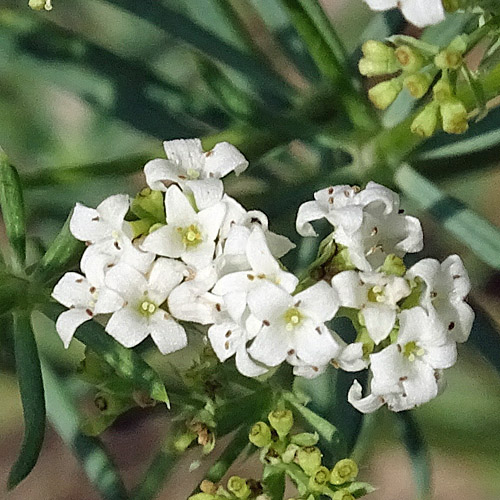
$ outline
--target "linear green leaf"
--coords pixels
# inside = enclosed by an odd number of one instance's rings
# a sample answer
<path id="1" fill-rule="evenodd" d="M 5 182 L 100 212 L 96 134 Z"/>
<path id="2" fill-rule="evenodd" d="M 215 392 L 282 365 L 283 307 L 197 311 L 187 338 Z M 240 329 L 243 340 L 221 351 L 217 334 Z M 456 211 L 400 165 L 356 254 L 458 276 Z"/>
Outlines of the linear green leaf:
<path id="1" fill-rule="evenodd" d="M 410 411 L 405 411 L 396 414 L 401 426 L 401 431 L 402 439 L 410 457 L 412 465 L 413 476 L 417 493 L 416 500 L 430 500 L 431 488 L 431 474 L 428 451 L 419 427 Z"/>
<path id="2" fill-rule="evenodd" d="M 75 333 L 75 337 L 102 357 L 115 371 L 119 376 L 130 381 L 137 387 L 147 392 L 151 397 L 157 401 L 165 402 L 169 407 L 169 399 L 164 385 L 158 374 L 136 353 L 131 349 L 125 348 L 106 333 L 101 325 L 94 321 L 88 321 L 79 327 Z M 59 315 L 64 309 L 55 305 L 51 305 L 51 307 L 45 307 L 42 311 L 46 316 L 55 321 Z"/>
<path id="3" fill-rule="evenodd" d="M 90 481 L 105 500 L 126 500 L 128 496 L 124 485 L 116 468 L 99 439 L 84 435 L 79 428 L 79 416 L 76 408 L 68 393 L 68 389 L 50 366 L 46 360 L 42 360 L 42 371 L 46 389 L 47 411 L 48 419 L 63 440 L 72 450 L 81 463 Z"/>
<path id="4" fill-rule="evenodd" d="M 10 472 L 8 480 L 8 488 L 11 489 L 15 487 L 31 472 L 37 461 L 43 443 L 45 432 L 45 419 L 46 413 L 45 408 L 44 389 L 37 346 L 30 322 L 30 312 L 24 311 L 14 313 L 14 340 L 16 364 L 16 369 L 23 408 L 25 431 L 20 453 Z"/>
<path id="5" fill-rule="evenodd" d="M 406 196 L 423 209 L 427 211 L 441 223 L 443 227 L 471 249 L 479 259 L 496 269 L 500 269 L 500 230 L 459 201 L 445 194 L 433 183 L 418 173 L 408 165 L 404 165 L 395 172 L 395 182 Z"/>
<path id="6" fill-rule="evenodd" d="M 72 214 L 70 213 L 63 227 L 49 247 L 36 268 L 33 275 L 34 279 L 41 281 L 46 281 L 55 277 L 57 278 L 61 272 L 63 272 L 76 263 L 84 248 L 84 244 L 73 236 L 70 231 L 69 226 Z"/>
<path id="7" fill-rule="evenodd" d="M 17 271 L 24 266 L 26 255 L 26 225 L 23 192 L 19 175 L 17 171 L 9 162 L 8 158 L 0 147 L 0 204 L 8 238 L 15 255 L 15 264 Z"/>

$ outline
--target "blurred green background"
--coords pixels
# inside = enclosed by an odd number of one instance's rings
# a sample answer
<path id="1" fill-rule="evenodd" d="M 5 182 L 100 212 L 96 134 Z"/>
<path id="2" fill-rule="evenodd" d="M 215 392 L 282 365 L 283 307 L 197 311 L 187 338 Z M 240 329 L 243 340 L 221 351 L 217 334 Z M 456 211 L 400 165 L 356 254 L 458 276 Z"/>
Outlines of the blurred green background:
<path id="1" fill-rule="evenodd" d="M 22 0 L 0 0 L 0 143 L 20 171 L 26 191 L 31 253 L 34 257 L 54 237 L 76 201 L 93 206 L 111 193 L 136 191 L 145 183 L 139 169 L 146 159 L 161 155 L 161 139 L 216 136 L 237 143 L 251 160 L 251 167 L 239 178 L 228 178 L 227 190 L 249 208 L 260 208 L 268 214 L 273 230 L 287 234 L 300 247 L 285 263 L 296 268 L 314 253 L 314 243 L 301 243 L 293 224 L 298 205 L 312 196 L 313 189 L 334 182 L 357 182 L 357 176 L 346 167 L 351 161 L 350 152 L 340 144 L 344 122 L 335 113 L 335 90 L 326 85 L 278 0 L 114 0 L 55 0 L 51 13 L 32 13 Z M 473 345 L 460 346 L 461 361 L 448 372 L 448 388 L 442 396 L 414 412 L 432 452 L 435 500 L 497 500 L 500 496 L 500 386 L 498 373 Z M 22 438 L 21 407 L 14 375 L 9 337 L 0 332 L 0 496 L 14 500 L 92 500 L 97 497 L 80 466 L 53 430 L 49 430 L 39 463 L 29 477 L 11 494 L 5 494 L 6 479 Z M 445 190 L 498 226 L 500 219 L 500 168 L 496 146 L 500 143 L 498 114 L 486 119 L 497 123 L 494 130 L 484 125 L 488 140 L 487 155 L 462 167 L 461 175 L 451 177 L 455 159 L 439 163 L 439 148 L 454 141 L 436 138 L 436 149 L 429 148 L 416 158 L 418 166 Z M 414 498 L 410 463 L 400 442 L 396 419 L 387 412 L 367 420 L 357 453 L 362 458 L 361 477 L 379 487 L 372 500 L 405 500 Z M 103 435 L 128 485 L 138 480 L 168 424 L 163 413 L 143 411 L 124 417 Z M 435 220 L 423 216 L 426 253 L 438 257 L 457 252 L 463 256 L 474 284 L 472 301 L 500 321 L 500 276 L 447 234 Z M 361 0 L 325 0 L 321 2 L 350 52 L 358 46 L 373 16 Z M 77 341 L 65 352 L 51 324 L 40 315 L 35 321 L 41 351 L 65 374 L 74 371 L 83 351 Z M 209 459 L 191 474 L 186 470 L 194 456 L 186 457 L 160 497 L 169 500 L 185 499 L 207 468 Z M 294 110 L 308 110 L 316 124 L 332 126 L 338 134 L 332 142 L 309 136 L 309 123 L 297 119 Z M 498 339 L 483 338 L 494 356 L 500 357 Z M 251 460 L 232 469 L 249 473 L 259 466 Z M 384 122 L 392 124 L 399 120 L 395 111 L 387 111 Z M 396 13 L 390 14 L 400 31 L 408 29 Z M 405 209 L 418 215 L 417 208 L 404 198 Z M 205 54 L 220 66 L 212 67 Z M 466 140 L 459 147 L 468 152 Z"/>

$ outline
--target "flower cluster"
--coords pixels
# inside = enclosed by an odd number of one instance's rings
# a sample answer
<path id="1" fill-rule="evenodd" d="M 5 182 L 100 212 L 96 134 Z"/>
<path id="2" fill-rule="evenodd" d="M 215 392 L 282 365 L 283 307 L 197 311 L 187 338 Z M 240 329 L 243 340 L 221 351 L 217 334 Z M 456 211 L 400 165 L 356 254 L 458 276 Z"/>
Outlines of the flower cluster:
<path id="1" fill-rule="evenodd" d="M 385 402 L 394 410 L 410 408 L 434 397 L 442 384 L 441 370 L 455 363 L 455 343 L 466 341 L 474 314 L 464 300 L 470 288 L 466 272 L 458 256 L 449 257 L 443 264 L 431 259 L 422 260 L 407 271 L 401 258 L 407 253 L 422 250 L 422 231 L 418 220 L 402 213 L 397 194 L 371 181 L 364 190 L 349 186 L 334 186 L 315 193 L 314 200 L 303 204 L 297 214 L 297 231 L 304 236 L 316 236 L 311 222 L 324 217 L 333 227 L 333 232 L 320 246 L 320 258 L 312 264 L 308 277 L 301 281 L 278 260 L 294 247 L 290 240 L 269 230 L 267 217 L 260 211 L 247 211 L 225 192 L 221 178 L 230 172 L 240 173 L 249 165 L 241 153 L 229 143 L 221 143 L 204 153 L 199 139 L 164 142 L 167 158 L 150 161 L 144 169 L 148 186 L 131 201 L 127 195 L 112 195 L 93 210 L 77 203 L 69 225 L 72 235 L 88 244 L 80 263 L 81 273 L 66 273 L 53 289 L 53 297 L 69 309 L 60 315 L 55 327 L 67 348 L 79 324 L 96 318 L 110 335 L 126 347 L 135 347 L 149 336 L 164 355 L 186 347 L 189 331 L 202 329 L 221 363 L 234 356 L 236 367 L 244 376 L 257 377 L 286 361 L 297 375 L 313 378 L 330 366 L 357 372 L 370 366 L 373 375 L 370 395 L 361 399 L 361 387 L 355 382 L 348 399 L 361 411 L 372 411 Z M 351 318 L 359 337 L 347 344 L 332 328 L 331 321 L 341 314 Z"/>

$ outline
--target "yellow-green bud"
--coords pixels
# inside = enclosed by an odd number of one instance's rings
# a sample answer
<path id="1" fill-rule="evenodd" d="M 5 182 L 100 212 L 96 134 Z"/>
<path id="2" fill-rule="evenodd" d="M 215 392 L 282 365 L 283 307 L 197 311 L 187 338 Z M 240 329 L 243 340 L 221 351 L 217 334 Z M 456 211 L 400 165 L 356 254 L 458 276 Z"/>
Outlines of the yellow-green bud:
<path id="1" fill-rule="evenodd" d="M 406 72 L 412 73 L 417 71 L 424 66 L 424 58 L 418 51 L 411 47 L 406 45 L 402 45 L 396 49 L 395 53 L 396 57 L 402 68 Z"/>
<path id="2" fill-rule="evenodd" d="M 133 235 L 133 239 L 145 234 L 148 234 L 153 223 L 152 219 L 138 219 L 140 220 L 130 221 L 129 224 L 132 229 Z"/>
<path id="3" fill-rule="evenodd" d="M 395 56 L 395 52 L 393 48 L 389 46 L 382 42 L 374 40 L 369 40 L 362 44 L 362 52 L 365 57 L 372 60 L 377 61 L 383 61 L 394 60 Z"/>
<path id="4" fill-rule="evenodd" d="M 239 499 L 246 500 L 252 493 L 250 488 L 246 480 L 238 476 L 232 476 L 228 481 L 227 485 L 227 489 L 232 493 Z"/>
<path id="5" fill-rule="evenodd" d="M 425 138 L 431 137 L 434 133 L 438 125 L 439 119 L 439 105 L 436 101 L 431 101 L 416 117 L 413 121 L 411 125 L 411 131 L 415 134 Z"/>
<path id="6" fill-rule="evenodd" d="M 205 479 L 201 482 L 200 486 L 200 490 L 204 493 L 215 495 L 217 492 L 217 485 L 211 481 Z"/>
<path id="7" fill-rule="evenodd" d="M 53 9 L 52 8 L 51 0 L 29 0 L 28 4 L 31 9 L 36 10 L 45 10 L 49 11 Z"/>
<path id="8" fill-rule="evenodd" d="M 289 432 L 293 426 L 294 421 L 292 412 L 289 410 L 274 410 L 268 414 L 268 419 L 272 427 L 276 430 L 278 434 L 281 439 L 287 436 Z"/>
<path id="9" fill-rule="evenodd" d="M 330 482 L 335 485 L 341 485 L 345 483 L 353 481 L 357 477 L 359 470 L 357 464 L 353 460 L 349 459 L 344 459 L 337 462 L 334 467 L 331 473 Z"/>
<path id="10" fill-rule="evenodd" d="M 443 5 L 444 9 L 448 12 L 454 12 L 459 9 L 461 8 L 461 1 L 459 0 L 442 0 Z"/>
<path id="11" fill-rule="evenodd" d="M 405 87 L 410 93 L 413 97 L 419 99 L 423 97 L 427 92 L 433 80 L 432 76 L 427 73 L 416 73 L 406 77 L 403 83 Z"/>
<path id="12" fill-rule="evenodd" d="M 321 492 L 328 488 L 328 484 L 330 479 L 330 471 L 326 467 L 322 466 L 312 473 L 309 480 L 308 487 L 310 491 L 315 492 Z"/>
<path id="13" fill-rule="evenodd" d="M 369 90 L 368 94 L 369 98 L 376 108 L 383 110 L 385 109 L 391 104 L 392 104 L 402 90 L 402 84 L 400 78 L 395 78 L 388 81 L 382 82 L 376 85 Z"/>
<path id="14" fill-rule="evenodd" d="M 452 97 L 453 91 L 451 85 L 450 85 L 447 77 L 443 77 L 434 85 L 433 90 L 434 99 L 439 102 L 442 102 Z"/>
<path id="15" fill-rule="evenodd" d="M 177 438 L 174 442 L 174 449 L 179 452 L 184 452 L 196 439 L 198 437 L 196 433 L 192 432 L 187 432 L 177 437 Z"/>
<path id="16" fill-rule="evenodd" d="M 360 73 L 365 76 L 375 76 L 387 74 L 391 74 L 399 70 L 399 65 L 395 55 L 394 49 L 379 41 L 369 40 L 362 45 L 362 50 L 364 56 L 358 63 Z"/>
<path id="17" fill-rule="evenodd" d="M 458 51 L 447 48 L 439 52 L 435 57 L 434 62 L 437 67 L 441 69 L 453 69 L 455 70 L 460 68 L 463 62 L 462 54 Z"/>
<path id="18" fill-rule="evenodd" d="M 161 191 L 152 190 L 149 188 L 143 188 L 132 201 L 131 206 L 132 212 L 138 217 L 142 219 L 151 219 L 153 223 L 159 223 L 157 222 L 165 223 L 165 213 L 163 195 Z"/>
<path id="19" fill-rule="evenodd" d="M 441 113 L 443 130 L 448 133 L 455 134 L 460 134 L 466 132 L 468 128 L 467 111 L 464 105 L 459 99 L 452 98 L 440 104 L 440 109 Z"/>
<path id="20" fill-rule="evenodd" d="M 369 59 L 365 57 L 360 59 L 358 66 L 359 72 L 364 76 L 370 77 L 391 74 L 395 73 L 399 68 L 396 63 L 392 63 L 387 61 L 380 61 Z"/>
<path id="21" fill-rule="evenodd" d="M 355 500 L 355 498 L 348 490 L 344 489 L 335 492 L 332 497 L 332 500 Z"/>
<path id="22" fill-rule="evenodd" d="M 321 466 L 322 454 L 318 447 L 310 446 L 299 449 L 296 454 L 296 461 L 299 465 L 304 471 L 307 475 L 311 475 Z"/>
<path id="23" fill-rule="evenodd" d="M 361 342 L 363 345 L 362 349 L 363 351 L 363 356 L 366 358 L 374 351 L 375 345 L 374 341 L 370 336 L 366 328 L 362 328 L 356 337 L 355 342 Z M 364 319 L 360 311 L 358 319 L 362 318 L 364 324 Z"/>
<path id="24" fill-rule="evenodd" d="M 389 254 L 386 258 L 380 270 L 381 271 L 387 274 L 402 277 L 406 272 L 406 267 L 404 263 L 402 258 L 399 257 L 394 254 Z"/>
<path id="25" fill-rule="evenodd" d="M 291 436 L 291 443 L 296 444 L 300 446 L 313 446 L 317 444 L 319 440 L 319 436 L 316 432 L 314 433 L 301 433 Z"/>
<path id="26" fill-rule="evenodd" d="M 217 497 L 215 495 L 207 493 L 201 492 L 203 493 L 198 493 L 189 497 L 188 500 L 213 500 Z"/>
<path id="27" fill-rule="evenodd" d="M 271 443 L 271 431 L 269 427 L 266 423 L 262 422 L 258 422 L 253 425 L 250 431 L 249 436 L 249 441 L 253 444 L 258 447 L 265 447 Z"/>

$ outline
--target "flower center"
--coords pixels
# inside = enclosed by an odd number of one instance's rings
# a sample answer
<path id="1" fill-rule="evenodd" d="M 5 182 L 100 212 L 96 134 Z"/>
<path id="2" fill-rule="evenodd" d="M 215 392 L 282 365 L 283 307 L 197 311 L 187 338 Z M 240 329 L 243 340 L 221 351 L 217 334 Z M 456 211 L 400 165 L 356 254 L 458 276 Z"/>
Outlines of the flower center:
<path id="1" fill-rule="evenodd" d="M 178 226 L 177 230 L 181 235 L 183 244 L 187 247 L 193 247 L 197 245 L 202 242 L 202 237 L 201 233 L 199 229 L 196 225 L 193 224 L 188 227 L 184 228 Z"/>
<path id="2" fill-rule="evenodd" d="M 194 169 L 188 169 L 186 173 L 190 179 L 198 179 L 200 176 L 200 172 Z"/>
<path id="3" fill-rule="evenodd" d="M 385 302 L 385 291 L 384 287 L 379 285 L 374 285 L 368 292 L 368 299 L 370 302 L 374 302 L 379 303 Z"/>
<path id="4" fill-rule="evenodd" d="M 406 344 L 403 349 L 403 355 L 408 358 L 409 361 L 413 362 L 416 358 L 425 354 L 425 350 L 419 346 L 418 345 L 415 341 L 411 341 Z"/>
<path id="5" fill-rule="evenodd" d="M 145 300 L 140 304 L 139 308 L 139 312 L 144 316 L 149 316 L 155 313 L 158 308 L 158 306 L 152 302 L 147 300 Z"/>
<path id="6" fill-rule="evenodd" d="M 285 312 L 284 318 L 286 323 L 286 329 L 291 332 L 294 328 L 300 324 L 303 318 L 302 314 L 300 312 L 297 308 L 294 307 L 289 309 Z"/>

